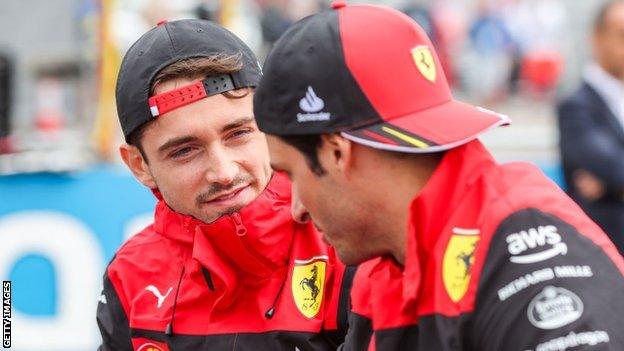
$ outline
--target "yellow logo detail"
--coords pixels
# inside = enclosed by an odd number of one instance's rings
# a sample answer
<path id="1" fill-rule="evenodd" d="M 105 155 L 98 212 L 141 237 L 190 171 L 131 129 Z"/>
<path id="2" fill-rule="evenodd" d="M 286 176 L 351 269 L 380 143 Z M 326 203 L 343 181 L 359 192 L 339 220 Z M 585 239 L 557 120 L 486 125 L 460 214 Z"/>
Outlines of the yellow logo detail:
<path id="1" fill-rule="evenodd" d="M 313 258 L 312 260 L 304 261 L 295 260 L 295 265 L 293 270 L 292 283 L 292 291 L 295 303 L 300 312 L 308 318 L 312 318 L 317 315 L 321 305 L 325 280 L 326 262 L 317 258 Z"/>
<path id="2" fill-rule="evenodd" d="M 453 302 L 458 302 L 463 298 L 467 291 L 471 276 L 471 271 L 474 264 L 474 257 L 477 244 L 480 238 L 478 229 L 471 229 L 453 228 L 453 234 L 450 239 L 443 257 L 443 282 L 449 296 Z"/>
<path id="3" fill-rule="evenodd" d="M 420 73 L 428 80 L 435 83 L 436 77 L 436 65 L 431 50 L 426 46 L 419 46 L 411 50 L 412 57 Z"/>
<path id="4" fill-rule="evenodd" d="M 163 351 L 161 348 L 151 343 L 147 343 L 142 345 L 138 348 L 138 351 Z"/>

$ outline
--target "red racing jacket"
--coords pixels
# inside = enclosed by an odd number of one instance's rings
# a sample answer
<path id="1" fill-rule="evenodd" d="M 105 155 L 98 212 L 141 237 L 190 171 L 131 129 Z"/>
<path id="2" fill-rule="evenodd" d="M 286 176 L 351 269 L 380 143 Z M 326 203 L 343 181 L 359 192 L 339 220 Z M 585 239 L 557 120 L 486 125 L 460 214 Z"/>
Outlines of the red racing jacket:
<path id="1" fill-rule="evenodd" d="M 334 350 L 344 339 L 348 307 L 348 293 L 352 276 L 338 260 L 333 250 L 321 241 L 321 236 L 311 224 L 301 225 L 293 221 L 290 212 L 290 184 L 283 175 L 275 174 L 269 185 L 259 197 L 240 211 L 207 224 L 173 211 L 162 200 L 157 204 L 154 223 L 127 241 L 118 251 L 106 270 L 103 289 L 96 317 L 104 341 L 98 350 L 106 351 L 231 350 Z"/>
<path id="2" fill-rule="evenodd" d="M 478 140 L 447 152 L 431 179 L 411 204 L 406 261 L 403 268 L 390 258 L 378 258 L 360 265 L 353 281 L 349 331 L 341 350 L 398 350 L 439 351 L 462 350 L 487 351 L 624 350 L 624 261 L 602 231 L 553 183 L 534 167 L 523 163 L 497 164 Z"/>

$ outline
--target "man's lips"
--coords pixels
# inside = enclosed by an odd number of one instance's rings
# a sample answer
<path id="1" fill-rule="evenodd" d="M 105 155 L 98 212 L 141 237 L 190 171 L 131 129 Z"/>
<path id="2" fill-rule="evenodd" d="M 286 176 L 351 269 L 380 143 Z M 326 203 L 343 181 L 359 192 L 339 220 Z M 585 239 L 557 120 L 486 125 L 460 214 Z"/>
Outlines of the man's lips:
<path id="1" fill-rule="evenodd" d="M 205 202 L 206 203 L 217 203 L 223 201 L 229 200 L 235 197 L 241 192 L 249 186 L 248 184 L 232 190 L 226 193 L 220 195 L 216 197 Z"/>

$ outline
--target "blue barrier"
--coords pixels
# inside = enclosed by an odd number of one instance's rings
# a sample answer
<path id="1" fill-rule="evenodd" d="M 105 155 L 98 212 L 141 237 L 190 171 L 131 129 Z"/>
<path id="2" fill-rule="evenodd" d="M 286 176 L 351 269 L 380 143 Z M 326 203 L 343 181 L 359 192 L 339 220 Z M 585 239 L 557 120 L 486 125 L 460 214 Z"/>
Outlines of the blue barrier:
<path id="1" fill-rule="evenodd" d="M 154 196 L 134 179 L 124 168 L 108 166 L 78 173 L 66 174 L 37 174 L 0 177 L 0 275 L 3 280 L 12 280 L 13 310 L 13 348 L 18 350 L 49 349 L 78 350 L 94 349 L 99 338 L 95 322 L 95 311 L 100 291 L 102 271 L 125 238 L 151 220 L 155 201 Z"/>
<path id="2" fill-rule="evenodd" d="M 13 283 L 13 348 L 17 350 L 81 350 L 94 349 L 99 339 L 95 321 L 95 312 L 101 284 L 101 275 L 107 263 L 126 238 L 151 221 L 155 198 L 122 167 L 103 166 L 92 170 L 73 174 L 37 174 L 0 177 L 0 275 L 3 280 L 11 279 Z M 542 170 L 561 186 L 563 177 L 558 165 L 541 164 Z"/>

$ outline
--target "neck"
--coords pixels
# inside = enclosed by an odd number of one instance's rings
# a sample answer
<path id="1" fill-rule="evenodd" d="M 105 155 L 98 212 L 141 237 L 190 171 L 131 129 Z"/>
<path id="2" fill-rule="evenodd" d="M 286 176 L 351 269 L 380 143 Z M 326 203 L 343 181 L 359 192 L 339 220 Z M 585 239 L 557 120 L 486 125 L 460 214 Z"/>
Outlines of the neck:
<path id="1" fill-rule="evenodd" d="M 386 155 L 373 170 L 374 174 L 369 178 L 369 184 L 375 184 L 372 196 L 382 204 L 376 214 L 379 231 L 385 233 L 382 243 L 398 263 L 403 264 L 405 260 L 409 212 L 410 204 L 420 191 L 424 187 L 436 168 L 441 158 L 441 155 L 403 155 L 399 158 L 395 155 Z"/>

